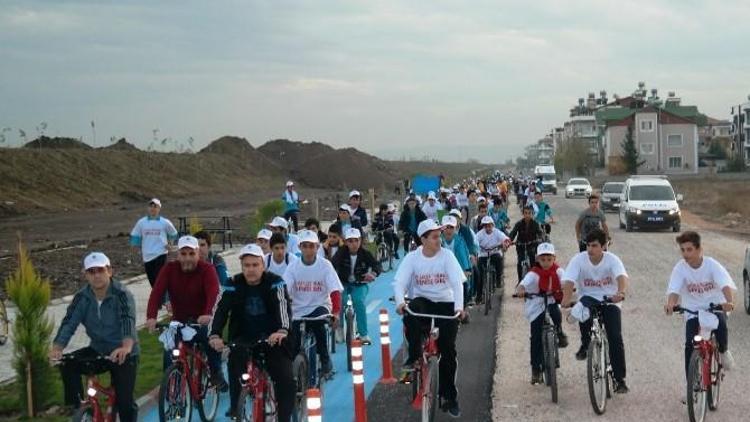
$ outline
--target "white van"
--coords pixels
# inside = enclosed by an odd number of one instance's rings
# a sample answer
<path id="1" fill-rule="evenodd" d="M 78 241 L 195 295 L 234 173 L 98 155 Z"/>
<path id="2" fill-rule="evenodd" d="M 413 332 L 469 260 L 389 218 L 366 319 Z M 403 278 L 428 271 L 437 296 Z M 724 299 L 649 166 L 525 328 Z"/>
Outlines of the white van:
<path id="1" fill-rule="evenodd" d="M 619 215 L 619 226 L 627 231 L 632 231 L 636 228 L 670 228 L 675 232 L 680 232 L 681 214 L 678 202 L 682 200 L 681 194 L 676 196 L 670 182 L 666 176 L 645 175 L 643 176 L 632 176 L 626 180 L 621 197 Z"/>
<path id="2" fill-rule="evenodd" d="M 557 182 L 555 169 L 553 165 L 536 165 L 534 173 L 537 180 L 541 179 L 544 192 L 552 192 L 555 196 L 557 193 Z"/>

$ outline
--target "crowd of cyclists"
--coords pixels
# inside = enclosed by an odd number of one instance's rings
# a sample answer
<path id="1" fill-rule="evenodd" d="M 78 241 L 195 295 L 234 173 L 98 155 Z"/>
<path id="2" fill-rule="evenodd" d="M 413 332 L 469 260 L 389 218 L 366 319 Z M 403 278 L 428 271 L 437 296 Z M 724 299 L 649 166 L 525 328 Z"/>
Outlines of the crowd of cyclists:
<path id="1" fill-rule="evenodd" d="M 628 295 L 629 278 L 621 259 L 607 249 L 612 239 L 595 194 L 574 225 L 580 251 L 565 266 L 557 260 L 552 237 L 553 210 L 545 200 L 541 182 L 528 177 L 495 173 L 483 179 L 474 178 L 420 197 L 412 191 L 405 199 L 381 204 L 369 220 L 359 191 L 351 191 L 327 231 L 312 217 L 299 228 L 300 198 L 291 180 L 282 194 L 287 209 L 256 234 L 254 243 L 244 246 L 239 253 L 241 272 L 231 276 L 223 259 L 211 251 L 211 236 L 204 232 L 179 237 L 171 222 L 160 215 L 161 202 L 155 198 L 148 202 L 148 214 L 137 222 L 130 236 L 132 246 L 140 249 L 151 290 L 146 312 L 146 327 L 155 331 L 159 309 L 167 309 L 174 321 L 201 325 L 192 341 L 202 345 L 208 359 L 211 382 L 221 390 L 229 390 L 231 405 L 226 417 L 234 417 L 246 354 L 232 351 L 228 360 L 228 380 L 222 372 L 222 353 L 227 343 L 253 343 L 265 339 L 270 345 L 266 369 L 275 384 L 279 421 L 289 421 L 294 411 L 296 387 L 291 365 L 299 347 L 299 319 L 329 316 L 332 326 L 339 326 L 343 305 L 350 297 L 357 320 L 357 335 L 365 346 L 372 343 L 367 330 L 366 300 L 370 284 L 384 271 L 366 246 L 370 238 L 385 242 L 399 261 L 393 285 L 397 313 L 404 316 L 408 354 L 403 369 L 409 372 L 419 357 L 424 321 L 404 311 L 458 316 L 458 320 L 442 319 L 439 323 L 440 407 L 452 417 L 461 417 L 456 380 L 458 358 L 455 345 L 460 323 L 468 323 L 468 309 L 493 299 L 484 295 L 484 279 L 490 265 L 495 268 L 495 285 L 503 285 L 505 252 L 513 245 L 518 256 L 516 294 L 548 293 L 555 298 L 549 309 L 558 335 L 559 347 L 567 347 L 560 308 L 570 308 L 576 295 L 578 299 L 570 314 L 580 315 L 581 344 L 575 358 L 585 360 L 591 321 L 586 319 L 587 309 L 606 300 L 612 302 L 603 312 L 616 393 L 628 393 L 621 308 Z M 92 343 L 74 353 L 78 355 L 106 355 L 110 358 L 99 370 L 110 372 L 116 391 L 120 421 L 135 421 L 138 413 L 132 393 L 139 359 L 135 301 L 130 291 L 113 279 L 113 265 L 104 254 L 95 251 L 83 259 L 83 271 L 88 284 L 75 295 L 54 339 L 50 357 L 58 361 L 77 327 L 83 324 Z M 687 231 L 677 238 L 682 255 L 670 278 L 665 309 L 669 314 L 677 303 L 695 310 L 707 308 L 709 303 L 722 304 L 724 312 L 733 310 L 734 282 L 720 263 L 703 255 L 699 234 Z M 530 323 L 531 384 L 541 383 L 541 311 L 537 298 L 527 298 L 524 314 Z M 72 359 L 61 364 L 67 406 L 75 409 L 82 400 L 81 369 Z M 307 322 L 306 328 L 312 331 L 324 374 L 334 377 L 324 319 Z M 720 318 L 718 339 L 726 368 L 732 367 L 725 320 Z M 693 335 L 700 329 L 696 319 L 688 317 L 686 321 L 686 366 Z M 511 201 L 519 208 L 522 217 L 511 225 Z M 165 350 L 164 367 L 170 364 L 170 355 Z M 173 262 L 166 259 L 169 251 L 177 255 Z"/>

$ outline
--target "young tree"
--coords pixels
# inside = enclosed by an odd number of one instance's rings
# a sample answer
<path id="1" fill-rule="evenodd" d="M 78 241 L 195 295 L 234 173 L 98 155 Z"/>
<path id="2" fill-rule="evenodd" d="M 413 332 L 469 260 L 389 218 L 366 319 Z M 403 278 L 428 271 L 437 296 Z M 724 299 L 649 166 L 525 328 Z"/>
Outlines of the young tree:
<path id="1" fill-rule="evenodd" d="M 638 168 L 644 164 L 647 160 L 641 160 L 633 134 L 633 127 L 631 123 L 627 129 L 626 135 L 621 144 L 623 151 L 623 155 L 622 159 L 628 174 L 637 174 Z"/>

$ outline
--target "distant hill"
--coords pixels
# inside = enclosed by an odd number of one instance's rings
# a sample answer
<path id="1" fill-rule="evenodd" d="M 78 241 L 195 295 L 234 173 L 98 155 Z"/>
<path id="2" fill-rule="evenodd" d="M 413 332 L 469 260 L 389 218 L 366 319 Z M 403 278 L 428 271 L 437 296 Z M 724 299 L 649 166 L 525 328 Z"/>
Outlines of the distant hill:
<path id="1" fill-rule="evenodd" d="M 42 136 L 31 141 L 24 145 L 24 148 L 49 149 L 75 149 L 90 150 L 93 148 L 77 139 L 62 137 L 51 137 Z"/>
<path id="2" fill-rule="evenodd" d="M 138 151 L 138 148 L 134 145 L 128 142 L 125 138 L 121 138 L 116 143 L 102 148 L 108 150 L 129 151 Z"/>

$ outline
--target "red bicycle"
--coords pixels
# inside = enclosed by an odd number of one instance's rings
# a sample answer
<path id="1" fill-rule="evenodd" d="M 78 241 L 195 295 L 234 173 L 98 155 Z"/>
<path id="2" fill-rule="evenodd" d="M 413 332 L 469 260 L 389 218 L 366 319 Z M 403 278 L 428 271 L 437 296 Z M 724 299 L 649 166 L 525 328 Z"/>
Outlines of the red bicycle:
<path id="1" fill-rule="evenodd" d="M 250 345 L 233 343 L 226 346 L 231 349 L 247 350 L 248 358 L 246 372 L 241 375 L 241 390 L 238 399 L 235 414 L 238 421 L 247 422 L 276 422 L 278 417 L 274 385 L 265 369 L 266 361 L 266 354 L 270 347 L 268 341 L 264 339 Z"/>
<path id="2" fill-rule="evenodd" d="M 721 383 L 724 376 L 723 366 L 714 331 L 708 332 L 701 327 L 701 332 L 693 337 L 693 351 L 689 361 L 687 380 L 687 399 L 688 415 L 691 422 L 701 422 L 705 419 L 706 408 L 713 411 L 717 409 L 719 405 Z M 676 306 L 672 309 L 676 313 L 687 313 L 698 316 L 699 312 Z M 710 304 L 708 311 L 714 313 L 722 311 L 722 306 Z"/>
<path id="3" fill-rule="evenodd" d="M 430 329 L 424 335 L 422 343 L 422 357 L 415 362 L 414 369 L 406 383 L 412 384 L 412 407 L 417 410 L 421 410 L 421 421 L 426 422 L 432 422 L 435 417 L 435 412 L 438 405 L 438 394 L 439 366 L 440 354 L 437 343 L 440 329 L 435 326 L 435 319 L 457 319 L 461 313 L 458 312 L 451 316 L 415 313 L 407 305 L 403 310 L 414 317 L 430 318 Z"/>
<path id="4" fill-rule="evenodd" d="M 219 402 L 219 392 L 217 386 L 211 381 L 206 355 L 199 345 L 182 340 L 182 328 L 189 327 L 199 330 L 202 326 L 198 324 L 185 324 L 174 321 L 170 323 L 175 330 L 175 348 L 171 350 L 172 364 L 165 370 L 159 392 L 159 415 L 160 421 L 184 420 L 191 420 L 193 405 L 197 408 L 200 418 L 204 422 L 212 421 L 217 413 Z M 163 329 L 168 328 L 170 324 L 158 324 L 158 328 Z"/>
<path id="5" fill-rule="evenodd" d="M 115 422 L 117 413 L 116 408 L 116 395 L 113 387 L 103 387 L 98 380 L 97 374 L 103 372 L 107 363 L 111 361 L 109 357 L 104 355 L 100 355 L 91 357 L 86 357 L 76 356 L 73 352 L 62 356 L 59 362 L 75 362 L 82 366 L 84 375 L 86 373 L 87 383 L 86 394 L 80 406 L 73 415 L 71 420 L 75 422 L 81 421 L 102 422 Z M 102 396 L 106 398 L 106 409 L 102 409 L 100 399 Z"/>

